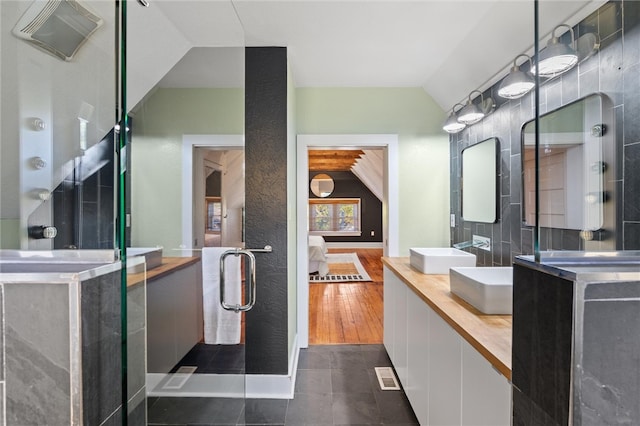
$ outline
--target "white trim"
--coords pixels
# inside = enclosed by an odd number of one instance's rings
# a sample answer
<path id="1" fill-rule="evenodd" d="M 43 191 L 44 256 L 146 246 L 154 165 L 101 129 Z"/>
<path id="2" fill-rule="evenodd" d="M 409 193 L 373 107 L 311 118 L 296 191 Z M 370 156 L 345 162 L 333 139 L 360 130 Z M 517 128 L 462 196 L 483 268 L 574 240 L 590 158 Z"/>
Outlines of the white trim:
<path id="1" fill-rule="evenodd" d="M 246 398 L 292 399 L 294 395 L 300 346 L 299 348 L 297 335 L 294 341 L 289 359 L 288 374 L 284 375 L 200 374 L 192 374 L 180 389 L 162 389 L 161 385 L 171 376 L 163 373 L 150 373 L 146 374 L 147 382 L 147 396 L 211 397 Z"/>
<path id="2" fill-rule="evenodd" d="M 182 140 L 182 248 L 185 249 L 195 248 L 193 242 L 193 156 L 193 149 L 196 147 L 202 147 L 231 148 L 244 147 L 244 135 L 232 135 L 183 135 Z"/>
<path id="3" fill-rule="evenodd" d="M 298 294 L 298 335 L 300 347 L 308 347 L 309 310 L 308 271 L 308 150 L 311 147 L 334 148 L 352 147 L 367 148 L 385 148 L 384 163 L 383 214 L 383 248 L 385 256 L 399 256 L 399 177 L 398 150 L 398 135 L 392 134 L 344 134 L 342 135 L 297 135 L 297 142 L 297 247 L 297 258 L 298 268 L 297 272 Z"/>

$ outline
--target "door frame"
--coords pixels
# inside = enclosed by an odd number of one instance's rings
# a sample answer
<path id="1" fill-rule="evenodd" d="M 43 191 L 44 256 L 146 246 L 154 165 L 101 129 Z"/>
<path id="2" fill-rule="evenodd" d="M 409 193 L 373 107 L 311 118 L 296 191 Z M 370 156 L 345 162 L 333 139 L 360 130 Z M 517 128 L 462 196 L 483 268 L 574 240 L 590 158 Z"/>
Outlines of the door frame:
<path id="1" fill-rule="evenodd" d="M 384 148 L 384 178 L 382 207 L 383 211 L 383 252 L 385 256 L 399 256 L 399 175 L 398 152 L 398 134 L 329 134 L 323 135 L 311 134 L 297 136 L 297 266 L 297 285 L 298 325 L 297 330 L 299 343 L 301 348 L 308 348 L 309 332 L 308 242 L 308 194 L 309 190 L 308 149 L 313 148 L 327 149 L 334 148 Z"/>
<path id="2" fill-rule="evenodd" d="M 193 162 L 195 148 L 204 147 L 222 149 L 226 148 L 233 149 L 244 148 L 244 135 L 232 134 L 226 135 L 183 135 L 182 140 L 182 242 L 182 249 L 186 250 L 193 249 L 201 249 L 204 245 L 204 241 L 198 241 L 198 245 L 194 244 L 195 235 L 194 228 L 194 223 L 196 219 L 193 207 L 195 198 L 194 190 L 195 190 L 194 179 L 195 181 Z"/>

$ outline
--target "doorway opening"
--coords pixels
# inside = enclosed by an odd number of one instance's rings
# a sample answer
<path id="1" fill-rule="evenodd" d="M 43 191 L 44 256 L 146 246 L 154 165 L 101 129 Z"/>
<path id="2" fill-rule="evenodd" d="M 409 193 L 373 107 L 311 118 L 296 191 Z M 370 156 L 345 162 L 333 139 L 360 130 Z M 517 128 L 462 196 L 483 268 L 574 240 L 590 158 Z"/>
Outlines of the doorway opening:
<path id="1" fill-rule="evenodd" d="M 364 343 L 372 343 L 371 339 L 377 339 L 374 335 L 382 333 L 381 318 L 379 327 L 369 333 L 363 331 L 360 336 L 354 335 L 352 327 L 344 327 L 345 323 L 350 325 L 355 318 L 353 314 L 353 306 L 349 307 L 344 301 L 349 299 L 349 291 L 354 302 L 357 297 L 382 307 L 382 298 L 381 255 L 393 256 L 398 254 L 398 188 L 397 135 L 299 135 L 297 147 L 298 151 L 298 217 L 298 337 L 302 347 L 306 347 L 311 343 L 327 342 L 319 339 L 337 340 L 329 343 L 347 343 L 348 339 L 360 339 Z M 309 199 L 310 165 L 309 150 L 372 150 L 381 152 L 381 173 L 382 189 L 381 193 L 382 213 L 382 244 L 377 246 L 358 244 L 348 250 L 352 253 L 355 249 L 359 259 L 378 259 L 379 268 L 368 263 L 374 274 L 371 283 L 378 283 L 379 297 L 375 296 L 376 290 L 362 292 L 363 283 L 356 283 L 349 288 L 340 283 L 326 284 L 321 288 L 309 283 L 309 274 L 314 267 L 309 255 L 311 249 L 309 235 L 310 224 L 309 215 L 310 210 Z M 342 300 L 344 318 L 334 318 L 325 324 L 318 324 L 318 318 L 327 316 L 329 312 L 321 312 L 315 311 L 310 315 L 312 299 L 317 300 L 320 294 Z M 376 311 L 357 301 L 360 313 L 356 315 L 358 319 L 369 323 L 370 315 Z M 334 331 L 327 336 L 310 335 L 311 326 L 318 330 L 325 326 Z M 327 251 L 341 252 L 344 248 L 332 248 Z M 368 300 L 370 295 L 379 301 Z M 370 232 L 366 228 L 360 232 Z M 372 253 L 365 252 L 373 249 Z"/>

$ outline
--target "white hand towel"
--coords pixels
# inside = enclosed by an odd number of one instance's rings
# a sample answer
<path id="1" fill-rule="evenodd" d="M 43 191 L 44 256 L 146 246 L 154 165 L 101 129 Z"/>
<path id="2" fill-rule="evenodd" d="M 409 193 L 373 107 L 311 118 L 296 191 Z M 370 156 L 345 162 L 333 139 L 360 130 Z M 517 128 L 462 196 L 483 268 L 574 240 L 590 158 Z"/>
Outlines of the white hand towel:
<path id="1" fill-rule="evenodd" d="M 202 252 L 204 334 L 205 344 L 236 344 L 240 343 L 241 325 L 241 314 L 223 309 L 220 303 L 220 257 L 225 251 L 233 249 L 228 247 L 204 247 Z M 225 303 L 230 304 L 241 304 L 241 281 L 240 256 L 230 255 L 225 258 Z"/>

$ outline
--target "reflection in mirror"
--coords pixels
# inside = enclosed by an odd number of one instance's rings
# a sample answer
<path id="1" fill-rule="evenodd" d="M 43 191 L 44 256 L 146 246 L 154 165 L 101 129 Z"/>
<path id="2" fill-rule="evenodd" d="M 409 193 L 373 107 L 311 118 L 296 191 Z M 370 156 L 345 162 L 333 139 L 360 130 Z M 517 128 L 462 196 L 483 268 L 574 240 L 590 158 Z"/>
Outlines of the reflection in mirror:
<path id="1" fill-rule="evenodd" d="M 539 180 L 537 186 L 535 176 L 535 121 L 528 122 L 523 128 L 522 135 L 523 149 L 522 153 L 524 220 L 526 225 L 535 226 L 536 204 L 535 193 L 538 186 L 539 208 L 539 226 L 549 228 L 572 229 L 584 231 L 594 231 L 602 228 L 603 218 L 603 205 L 605 198 L 603 186 L 605 166 L 602 153 L 602 137 L 605 131 L 602 118 L 602 101 L 600 95 L 591 95 L 540 117 L 539 148 Z"/>
<path id="2" fill-rule="evenodd" d="M 131 148 L 131 213 L 133 220 L 131 231 L 131 245 L 138 247 L 163 246 L 166 252 L 182 248 L 201 248 L 208 244 L 238 247 L 242 247 L 242 213 L 244 205 L 244 157 L 242 148 L 244 127 L 244 47 L 193 47 L 158 81 L 156 85 L 132 110 L 133 130 Z M 221 193 L 209 195 L 221 197 L 220 235 L 213 239 L 211 234 L 206 231 L 208 216 L 201 213 L 206 211 L 207 179 L 215 169 L 221 172 Z M 176 252 L 180 255 L 191 255 L 190 250 Z M 158 191 L 163 192 L 163 197 L 157 197 Z"/>
<path id="3" fill-rule="evenodd" d="M 314 195 L 322 198 L 330 196 L 334 189 L 334 181 L 329 175 L 325 174 L 316 174 L 312 179 L 310 184 L 310 188 Z"/>
<path id="4" fill-rule="evenodd" d="M 491 138 L 471 146 L 462 151 L 462 217 L 466 221 L 493 223 L 497 220 L 497 158 L 499 151 L 498 138 Z"/>

